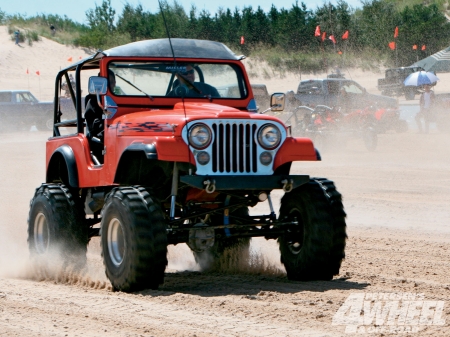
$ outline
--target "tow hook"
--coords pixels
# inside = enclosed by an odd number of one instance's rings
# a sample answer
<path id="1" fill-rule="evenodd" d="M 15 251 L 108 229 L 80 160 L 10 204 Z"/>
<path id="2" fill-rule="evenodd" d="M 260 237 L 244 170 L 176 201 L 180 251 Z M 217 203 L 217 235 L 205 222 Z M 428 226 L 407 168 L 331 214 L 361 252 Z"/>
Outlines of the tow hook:
<path id="1" fill-rule="evenodd" d="M 206 189 L 205 187 L 206 192 L 210 194 L 214 192 L 216 190 L 215 181 L 216 180 L 209 181 L 211 180 L 207 180 L 202 183 L 207 186 L 206 187 Z"/>
<path id="2" fill-rule="evenodd" d="M 286 193 L 288 193 L 292 191 L 293 187 L 293 181 L 292 179 L 288 180 L 289 179 L 285 179 L 280 182 L 283 184 L 283 191 Z"/>

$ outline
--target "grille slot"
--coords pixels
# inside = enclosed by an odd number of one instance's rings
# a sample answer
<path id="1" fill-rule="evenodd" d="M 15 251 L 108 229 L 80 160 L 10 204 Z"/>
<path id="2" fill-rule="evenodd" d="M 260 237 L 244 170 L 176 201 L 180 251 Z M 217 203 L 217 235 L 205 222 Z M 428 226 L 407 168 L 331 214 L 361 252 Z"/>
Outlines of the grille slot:
<path id="1" fill-rule="evenodd" d="M 257 145 L 255 141 L 255 135 L 257 128 L 257 124 L 243 123 L 216 123 L 212 124 L 212 129 L 215 135 L 214 141 L 212 145 L 212 169 L 214 173 L 252 173 L 257 172 Z"/>

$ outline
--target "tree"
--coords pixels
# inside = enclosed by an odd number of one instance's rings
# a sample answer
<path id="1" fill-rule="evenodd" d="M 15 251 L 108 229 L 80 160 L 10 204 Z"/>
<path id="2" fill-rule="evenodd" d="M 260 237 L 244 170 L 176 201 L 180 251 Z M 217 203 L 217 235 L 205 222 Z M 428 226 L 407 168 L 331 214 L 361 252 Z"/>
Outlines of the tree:
<path id="1" fill-rule="evenodd" d="M 102 31 L 106 33 L 112 33 L 115 29 L 114 23 L 115 17 L 115 10 L 111 6 L 111 0 L 103 0 L 101 6 L 96 6 L 94 10 L 90 9 L 86 11 L 86 15 L 89 27 L 93 30 L 97 30 Z"/>

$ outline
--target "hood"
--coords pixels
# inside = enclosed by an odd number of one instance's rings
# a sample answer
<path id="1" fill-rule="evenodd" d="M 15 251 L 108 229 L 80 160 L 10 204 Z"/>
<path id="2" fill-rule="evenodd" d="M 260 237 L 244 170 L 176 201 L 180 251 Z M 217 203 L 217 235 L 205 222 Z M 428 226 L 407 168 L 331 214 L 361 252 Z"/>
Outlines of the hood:
<path id="1" fill-rule="evenodd" d="M 257 113 L 239 110 L 235 108 L 212 103 L 207 103 L 189 102 L 183 103 L 176 103 L 173 109 L 167 110 L 160 109 L 158 110 L 151 110 L 131 113 L 119 116 L 114 122 L 118 127 L 119 132 L 123 135 L 133 132 L 158 132 L 174 134 L 178 134 L 187 122 L 203 119 L 215 119 L 219 121 L 222 119 L 251 119 L 272 120 L 282 123 L 279 119 L 275 117 Z"/>

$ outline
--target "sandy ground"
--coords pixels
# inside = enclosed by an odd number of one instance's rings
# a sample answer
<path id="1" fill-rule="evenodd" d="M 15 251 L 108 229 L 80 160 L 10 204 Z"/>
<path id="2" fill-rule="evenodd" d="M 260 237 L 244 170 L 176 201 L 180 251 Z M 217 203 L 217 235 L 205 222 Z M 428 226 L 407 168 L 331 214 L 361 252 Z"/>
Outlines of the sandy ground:
<path id="1" fill-rule="evenodd" d="M 252 242 L 253 262 L 235 272 L 207 273 L 197 271 L 192 255 L 185 245 L 170 247 L 169 262 L 164 285 L 157 291 L 146 291 L 130 294 L 112 292 L 101 262 L 97 238 L 89 244 L 89 271 L 85 275 L 62 274 L 57 271 L 41 274 L 30 265 L 26 241 L 27 220 L 30 198 L 45 176 L 45 141 L 50 135 L 46 132 L 7 133 L 0 136 L 0 336 L 283 336 L 392 336 L 450 336 L 450 208 L 450 135 L 438 133 L 433 127 L 430 134 L 418 134 L 412 126 L 409 132 L 401 134 L 392 133 L 380 134 L 377 151 L 371 153 L 365 149 L 361 139 L 351 139 L 346 146 L 324 154 L 322 162 L 294 163 L 293 173 L 332 178 L 343 195 L 347 215 L 348 235 L 346 257 L 339 275 L 329 282 L 294 282 L 286 280 L 276 243 L 259 239 Z M 69 64 L 66 59 L 83 55 L 81 50 L 65 47 L 48 40 L 19 48 L 8 38 L 5 27 L 0 27 L 0 89 L 31 89 L 39 99 L 51 99 L 54 77 L 59 69 Z M 366 321 L 354 334 L 350 323 L 338 320 L 338 314 L 351 294 L 362 294 L 370 305 L 356 310 L 363 313 Z M 270 92 L 295 89 L 299 78 L 293 75 L 282 78 L 252 78 L 253 83 L 267 83 Z M 396 318 L 390 326 L 381 309 L 392 305 L 399 298 L 410 300 L 406 319 Z M 351 71 L 353 78 L 375 94 L 378 74 Z M 442 79 L 435 90 L 444 92 L 450 81 L 448 74 L 437 74 Z M 275 209 L 279 207 L 280 194 L 274 193 Z M 40 78 L 35 72 L 40 69 Z"/>

